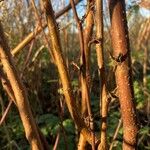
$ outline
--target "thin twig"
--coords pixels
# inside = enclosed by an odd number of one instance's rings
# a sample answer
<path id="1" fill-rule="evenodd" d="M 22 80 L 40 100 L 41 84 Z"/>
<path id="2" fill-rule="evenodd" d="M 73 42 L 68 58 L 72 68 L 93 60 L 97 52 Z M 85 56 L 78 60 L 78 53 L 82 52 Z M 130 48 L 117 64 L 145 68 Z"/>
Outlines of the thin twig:
<path id="1" fill-rule="evenodd" d="M 16 105 L 15 98 L 15 97 L 12 89 L 10 83 L 7 78 L 5 74 L 3 72 L 1 67 L 0 69 L 0 80 L 1 78 L 2 85 L 8 96 L 10 101 L 9 102 L 9 103 L 5 111 L 4 112 L 2 117 L 0 121 L 0 125 L 2 125 L 8 115 L 10 109 L 12 105 L 12 103 L 13 101 Z"/>
<path id="2" fill-rule="evenodd" d="M 80 68 L 76 63 L 72 61 L 71 64 L 72 65 L 78 70 L 80 70 Z"/>
<path id="3" fill-rule="evenodd" d="M 41 52 L 44 48 L 44 45 L 42 45 L 36 52 L 33 57 L 30 64 L 28 65 L 31 65 L 34 61 L 35 63 L 35 61 Z"/>
<path id="4" fill-rule="evenodd" d="M 114 142 L 116 139 L 118 135 L 118 133 L 122 125 L 122 119 L 119 119 L 119 121 L 113 136 L 110 146 L 109 150 L 112 150 L 114 143 Z"/>
<path id="5" fill-rule="evenodd" d="M 6 117 L 7 117 L 11 107 L 13 103 L 11 100 L 10 100 L 8 105 L 4 112 L 3 113 L 3 114 L 0 121 L 0 126 L 3 124 L 6 119 Z"/>
<path id="6" fill-rule="evenodd" d="M 25 70 L 26 66 L 27 67 L 30 60 L 31 54 L 34 44 L 35 40 L 34 39 L 31 43 L 27 56 L 24 62 L 24 66 L 23 64 Z"/>
<path id="7" fill-rule="evenodd" d="M 6 137 L 8 141 L 9 149 L 12 150 L 11 139 L 9 134 L 9 132 L 7 128 L 6 123 L 5 123 L 5 119 L 3 120 L 4 126 L 3 127 L 4 127 L 4 131 L 6 135 Z M 2 114 L 6 113 L 4 112 L 4 103 L 3 103 L 3 100 L 0 94 L 0 104 L 1 104 Z M 3 118 L 3 117 L 2 117 Z M 4 117 L 5 118 L 5 117 Z"/>
<path id="8" fill-rule="evenodd" d="M 11 86 L 9 81 L 6 76 L 3 72 L 2 68 L 0 68 L 0 77 L 2 84 L 2 85 L 8 96 L 10 100 L 14 102 L 16 105 L 16 101 L 15 98 L 14 93 Z"/>
<path id="9" fill-rule="evenodd" d="M 31 43 L 27 56 L 24 62 L 22 71 L 20 77 L 22 78 L 23 75 L 26 68 L 28 68 L 28 64 L 30 63 L 30 59 L 32 52 L 33 46 L 35 41 L 34 39 Z"/>
<path id="10" fill-rule="evenodd" d="M 58 145 L 60 137 L 60 132 L 58 132 L 55 142 L 53 149 L 53 150 L 57 150 Z"/>
<path id="11" fill-rule="evenodd" d="M 36 19 L 37 19 L 39 24 L 42 29 L 43 34 L 46 42 L 48 46 L 48 49 L 51 55 L 53 62 L 56 62 L 54 60 L 54 56 L 50 49 L 50 45 L 46 34 L 45 35 L 44 26 L 42 24 L 41 17 L 40 17 L 36 6 L 34 0 L 31 0 L 32 5 L 35 13 Z"/>

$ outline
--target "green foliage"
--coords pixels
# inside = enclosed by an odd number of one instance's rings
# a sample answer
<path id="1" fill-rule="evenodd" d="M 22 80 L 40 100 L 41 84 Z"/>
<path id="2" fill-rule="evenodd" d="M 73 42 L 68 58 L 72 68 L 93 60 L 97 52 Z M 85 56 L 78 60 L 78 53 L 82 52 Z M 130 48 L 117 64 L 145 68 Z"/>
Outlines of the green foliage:
<path id="1" fill-rule="evenodd" d="M 65 144 L 69 145 L 68 146 L 68 149 L 70 150 L 74 150 L 75 148 L 75 128 L 72 120 L 68 119 L 67 119 L 63 121 L 63 125 L 66 133 L 66 138 L 67 142 L 66 144 L 63 136 L 63 134 L 61 131 L 61 139 L 59 143 L 59 150 L 61 150 L 65 149 Z"/>
<path id="2" fill-rule="evenodd" d="M 139 149 L 143 150 L 142 149 L 150 150 L 149 144 L 150 144 L 148 139 L 150 139 L 150 127 L 148 126 L 144 126 L 146 127 L 141 128 L 139 132 L 139 147 L 138 145 Z"/>
<path id="3" fill-rule="evenodd" d="M 72 88 L 73 86 L 73 91 L 76 92 L 77 91 L 79 87 L 78 85 L 78 81 L 79 80 L 75 79 L 71 82 Z M 64 91 L 63 93 L 63 88 L 60 87 L 58 90 L 58 93 L 61 95 L 63 95 Z"/>
<path id="4" fill-rule="evenodd" d="M 12 149 L 23 150 L 29 150 L 29 143 L 28 143 L 26 138 L 25 137 L 24 129 L 21 121 L 19 115 L 15 112 L 14 111 L 12 112 L 10 117 L 8 117 L 7 122 L 7 123 L 2 126 L 1 125 L 0 132 L 0 143 L 1 147 L 0 149 L 5 150 L 10 150 L 12 147 Z"/>
<path id="5" fill-rule="evenodd" d="M 108 120 L 108 133 L 107 131 L 108 135 L 108 139 L 110 143 L 112 139 L 117 126 L 119 122 L 120 117 L 121 117 L 119 112 L 117 111 L 113 112 L 115 111 L 112 111 L 108 114 L 110 114 Z M 122 126 L 119 130 L 117 138 L 115 142 L 116 146 L 117 144 L 117 148 L 120 146 L 118 145 L 122 139 L 122 133 L 123 135 L 122 130 Z"/>
<path id="6" fill-rule="evenodd" d="M 60 119 L 56 116 L 52 114 L 45 114 L 41 116 L 40 116 L 38 120 L 38 123 L 40 127 L 42 132 L 48 139 L 49 135 L 51 135 L 51 138 L 55 139 L 59 131 L 60 137 L 58 148 L 59 149 L 61 150 L 65 148 L 65 143 L 66 145 L 64 138 L 64 131 L 66 135 L 65 139 L 66 138 L 67 138 L 67 142 L 69 144 L 67 144 L 69 149 L 72 150 L 75 148 L 75 141 L 74 143 L 75 135 L 75 128 L 72 120 L 68 119 L 64 120 L 61 125 Z M 53 142 L 51 143 L 52 145 L 50 146 L 53 146 Z"/>
<path id="7" fill-rule="evenodd" d="M 136 105 L 137 109 L 139 109 L 143 108 L 144 104 L 144 98 L 143 100 L 144 97 L 143 92 L 140 86 L 140 83 L 137 81 L 135 81 L 134 84 L 134 89 L 135 97 Z"/>
<path id="8" fill-rule="evenodd" d="M 150 127 L 148 126 L 144 126 L 146 127 L 141 128 L 139 132 L 140 135 L 147 135 L 148 136 L 149 135 L 150 136 L 149 130 L 150 132 Z M 149 134 L 148 135 L 148 133 L 149 133 Z"/>
<path id="9" fill-rule="evenodd" d="M 46 136 L 48 136 L 49 133 L 54 133 L 52 134 L 56 133 L 56 128 L 57 130 L 56 126 L 57 127 L 59 122 L 59 118 L 55 116 L 52 114 L 45 114 L 41 116 L 38 118 L 38 123 L 41 128 L 42 133 Z"/>
<path id="10" fill-rule="evenodd" d="M 147 78 L 147 88 L 149 92 L 150 89 L 150 75 L 148 75 Z"/>

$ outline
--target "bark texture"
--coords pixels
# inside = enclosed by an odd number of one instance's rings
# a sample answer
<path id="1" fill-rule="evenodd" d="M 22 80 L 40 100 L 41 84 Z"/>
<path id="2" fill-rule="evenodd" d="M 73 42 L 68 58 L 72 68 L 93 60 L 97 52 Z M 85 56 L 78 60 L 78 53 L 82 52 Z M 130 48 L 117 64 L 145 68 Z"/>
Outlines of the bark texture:
<path id="1" fill-rule="evenodd" d="M 136 149 L 137 135 L 138 130 L 136 118 L 136 114 L 134 102 L 134 94 L 132 82 L 131 62 L 129 44 L 128 31 L 126 17 L 125 5 L 125 1 L 123 0 L 110 0 L 109 6 L 110 10 L 111 24 L 111 34 L 113 49 L 114 60 L 116 63 L 116 69 L 115 74 L 116 78 L 116 82 L 118 90 L 120 104 L 122 117 L 123 121 L 123 150 L 132 150 Z"/>
<path id="2" fill-rule="evenodd" d="M 31 146 L 32 150 L 43 150 L 43 147 L 40 138 L 35 121 L 33 118 L 29 103 L 28 101 L 27 94 L 22 82 L 19 77 L 19 73 L 17 71 L 11 56 L 9 47 L 8 46 L 4 34 L 1 23 L 0 24 L 0 57 L 3 67 L 3 69 L 6 73 L 8 79 L 12 88 L 15 98 L 17 107 L 19 111 L 20 116 L 25 130 L 26 137 L 29 142 Z"/>

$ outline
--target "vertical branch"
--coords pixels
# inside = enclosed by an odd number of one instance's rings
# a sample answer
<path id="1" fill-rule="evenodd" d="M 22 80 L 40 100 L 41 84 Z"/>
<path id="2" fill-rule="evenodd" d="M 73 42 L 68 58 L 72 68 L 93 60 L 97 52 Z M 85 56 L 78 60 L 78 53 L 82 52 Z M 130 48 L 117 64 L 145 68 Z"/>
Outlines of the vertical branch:
<path id="1" fill-rule="evenodd" d="M 86 26 L 84 30 L 84 49 L 85 61 L 83 65 L 85 66 L 85 72 L 84 79 L 85 77 L 84 81 L 82 76 L 81 80 L 82 79 L 81 85 L 82 89 L 81 88 L 82 93 L 81 110 L 82 115 L 85 117 L 91 116 L 88 112 L 87 102 L 89 102 L 85 99 L 89 99 L 90 100 L 89 96 L 90 94 L 90 49 L 89 42 L 90 42 L 93 31 L 93 22 L 94 24 L 93 17 L 93 8 L 94 2 L 93 0 L 89 0 L 87 6 L 87 15 L 85 19 L 86 19 Z M 82 150 L 85 149 L 86 143 L 86 141 L 84 137 L 80 134 L 80 136 L 78 146 L 78 150 Z M 92 121 L 92 124 L 91 129 L 93 129 L 92 125 L 93 126 L 94 126 Z M 93 142 L 94 144 L 94 140 L 93 138 Z"/>
<path id="2" fill-rule="evenodd" d="M 76 10 L 74 0 L 70 0 L 71 5 L 74 15 L 77 25 L 79 33 L 79 40 L 80 44 L 81 56 L 81 64 L 85 64 L 85 58 L 84 47 L 84 43 L 83 30 L 82 23 L 79 18 Z"/>
<path id="3" fill-rule="evenodd" d="M 108 95 L 106 86 L 106 82 L 105 75 L 106 77 L 105 70 L 104 61 L 103 44 L 103 1 L 101 0 L 96 0 L 96 11 L 95 15 L 96 21 L 96 39 L 97 41 L 96 46 L 97 60 L 99 69 L 100 79 L 100 113 L 102 117 L 101 127 L 101 131 L 100 136 L 101 134 L 100 140 L 101 138 L 101 143 L 99 147 L 100 150 L 103 149 L 107 149 L 107 123 L 108 105 L 109 101 L 108 100 Z"/>
<path id="4" fill-rule="evenodd" d="M 93 16 L 94 2 L 95 4 L 94 0 L 88 0 L 87 9 L 87 17 L 85 18 L 86 20 L 85 19 L 86 23 L 86 26 L 84 30 L 84 47 L 85 53 L 86 71 L 86 77 L 88 85 L 89 90 L 90 88 L 91 79 L 90 74 L 90 62 L 91 64 L 90 57 L 91 49 L 91 45 L 89 44 L 93 33 L 93 31 L 94 21 Z"/>
<path id="5" fill-rule="evenodd" d="M 87 54 L 85 51 L 84 39 L 82 23 L 79 18 L 75 7 L 74 0 L 70 0 L 71 5 L 73 10 L 74 16 L 77 24 L 79 35 L 80 48 L 81 54 L 81 69 L 80 67 L 81 73 L 81 77 L 80 75 L 81 81 L 81 86 L 82 98 L 82 102 L 85 106 L 81 105 L 84 107 L 82 108 L 87 108 L 87 109 L 89 120 L 90 125 L 92 132 L 94 128 L 93 122 L 93 119 L 92 114 L 90 101 L 89 90 L 86 77 L 86 64 L 87 60 L 85 56 L 85 52 Z M 94 137 L 93 135 L 93 141 L 92 148 L 93 150 L 95 149 L 94 146 L 95 148 L 94 144 L 95 146 Z M 83 113 L 87 113 L 86 112 L 86 111 L 87 110 L 83 110 L 81 111 L 85 111 L 85 112 L 81 112 Z M 86 118 L 88 116 L 85 114 L 82 115 L 85 115 Z"/>
<path id="6" fill-rule="evenodd" d="M 83 120 L 79 115 L 75 102 L 73 96 L 71 84 L 68 71 L 67 68 L 66 63 L 64 59 L 62 54 L 62 50 L 59 37 L 59 32 L 57 26 L 57 24 L 55 18 L 53 9 L 50 1 L 48 0 L 43 0 L 47 21 L 49 32 L 50 38 L 51 50 L 54 55 L 55 62 L 58 69 L 58 70 L 62 84 L 64 96 L 65 96 L 65 100 L 70 113 L 78 128 L 90 144 L 92 144 L 92 133 L 86 126 Z M 98 140 L 96 138 L 96 144 L 98 144 Z"/>
<path id="7" fill-rule="evenodd" d="M 19 75 L 17 71 L 11 56 L 9 46 L 8 48 L 4 34 L 1 23 L 0 24 L 0 57 L 3 67 L 4 71 L 5 71 L 12 88 L 16 100 L 16 104 L 18 108 L 23 125 L 25 130 L 26 136 L 26 137 L 31 145 L 32 149 L 35 150 L 41 150 L 43 149 L 41 141 L 38 133 L 36 124 L 34 119 L 33 118 L 30 106 L 28 100 L 26 91 L 24 86 L 22 82 L 19 77 Z"/>
<path id="8" fill-rule="evenodd" d="M 89 106 L 87 107 L 88 104 L 87 104 L 90 100 L 89 94 L 90 90 L 89 91 L 90 87 L 90 48 L 91 48 L 89 44 L 89 42 L 90 42 L 93 31 L 93 23 L 94 25 L 93 16 L 93 8 L 94 2 L 93 0 L 89 0 L 87 6 L 87 15 L 85 19 L 86 19 L 86 26 L 84 30 L 82 32 L 84 39 L 83 38 L 84 43 L 82 44 L 84 44 L 84 48 L 83 53 L 81 50 L 81 60 L 84 60 L 82 61 L 81 62 L 81 74 L 82 78 L 81 76 L 82 82 L 81 80 L 82 85 L 81 86 L 83 85 L 82 90 L 83 88 L 82 93 L 83 93 L 82 96 L 82 114 L 87 115 L 87 114 L 87 110 L 86 110 Z M 87 87 L 87 91 L 85 90 Z M 91 110 L 88 111 L 89 112 L 91 112 Z M 85 100 L 88 99 L 89 99 L 89 100 Z M 91 109 L 90 107 L 89 109 Z"/>
<path id="9" fill-rule="evenodd" d="M 128 30 L 126 18 L 125 4 L 125 0 L 110 0 L 109 6 L 110 10 L 111 28 L 111 34 L 112 42 L 114 57 L 117 65 L 116 68 L 115 74 L 118 93 L 120 104 L 123 123 L 123 150 L 134 150 L 136 149 L 137 139 L 137 134 L 138 130 L 136 118 L 136 112 L 134 102 L 134 95 L 132 79 L 131 60 L 129 44 Z"/>

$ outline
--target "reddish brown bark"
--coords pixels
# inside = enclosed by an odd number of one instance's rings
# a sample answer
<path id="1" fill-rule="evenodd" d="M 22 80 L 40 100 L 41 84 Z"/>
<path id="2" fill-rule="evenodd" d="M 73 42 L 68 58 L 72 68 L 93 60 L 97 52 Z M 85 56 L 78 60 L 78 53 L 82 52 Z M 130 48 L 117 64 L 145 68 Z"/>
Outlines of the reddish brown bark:
<path id="1" fill-rule="evenodd" d="M 132 150 L 136 149 L 137 134 L 138 130 L 137 125 L 135 108 L 134 101 L 134 93 L 132 84 L 131 67 L 131 62 L 129 44 L 128 31 L 126 19 L 125 5 L 125 1 L 123 0 L 110 0 L 109 6 L 110 10 L 111 24 L 111 34 L 113 49 L 114 60 L 116 63 L 116 69 L 115 74 L 116 78 L 116 82 L 118 90 L 120 104 L 122 117 L 123 121 L 123 149 L 126 150 Z"/>

